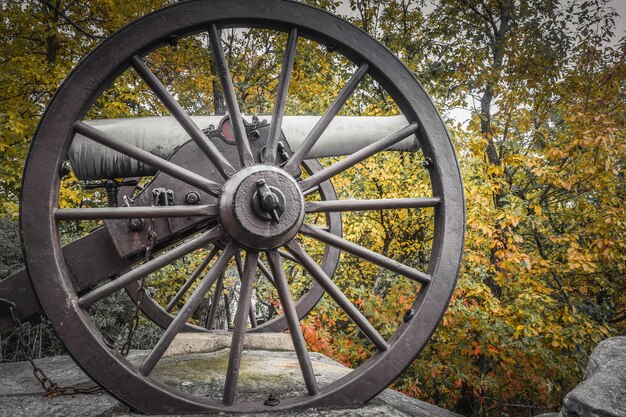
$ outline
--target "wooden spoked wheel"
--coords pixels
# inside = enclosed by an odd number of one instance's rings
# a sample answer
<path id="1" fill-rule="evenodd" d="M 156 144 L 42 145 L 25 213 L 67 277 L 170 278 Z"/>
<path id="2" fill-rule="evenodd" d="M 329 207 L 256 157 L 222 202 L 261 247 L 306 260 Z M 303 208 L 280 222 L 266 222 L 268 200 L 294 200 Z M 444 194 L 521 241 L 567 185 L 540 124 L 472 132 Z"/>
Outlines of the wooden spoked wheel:
<path id="1" fill-rule="evenodd" d="M 452 144 L 439 115 L 412 73 L 390 51 L 359 29 L 341 19 L 313 7 L 283 0 L 217 0 L 184 2 L 146 16 L 112 35 L 78 65 L 50 103 L 32 143 L 24 175 L 21 214 L 22 236 L 29 274 L 42 308 L 77 363 L 111 394 L 138 411 L 150 413 L 241 411 L 263 411 L 298 407 L 345 406 L 363 403 L 388 386 L 422 349 L 443 315 L 454 288 L 462 251 L 464 228 L 464 208 L 461 179 Z M 213 196 L 216 203 L 182 207 L 140 207 L 89 209 L 59 209 L 59 169 L 76 132 L 158 169 L 161 173 Z M 147 274 L 198 248 L 221 241 L 218 257 L 150 352 L 136 364 L 109 347 L 88 314 L 88 308 Z M 192 216 L 208 218 L 207 227 L 165 253 L 85 293 L 76 293 L 59 241 L 58 221 L 76 219 L 187 217 Z M 169 385 L 152 376 L 165 351 L 238 252 L 245 251 L 242 280 L 223 391 L 216 397 L 194 395 Z M 267 258 L 296 352 L 306 391 L 272 406 L 259 401 L 237 401 L 237 382 L 252 286 L 260 255 Z M 131 66 L 140 75 L 190 135 L 216 174 L 201 175 L 185 166 L 185 161 L 164 160 L 108 135 L 82 121 L 92 104 L 119 74 Z M 142 60 L 147 53 L 168 43 L 173 36 L 183 37 L 204 31 L 209 33 L 237 143 L 239 164 L 231 164 L 204 136 Z M 267 148 L 267 157 L 261 164 L 252 154 L 217 31 L 224 27 L 257 27 L 289 33 Z M 350 373 L 323 387 L 318 383 L 309 357 L 278 250 L 285 248 L 368 338 L 376 352 Z M 296 42 L 299 38 L 330 45 L 358 67 L 309 135 L 283 166 L 274 165 Z M 312 238 L 385 269 L 421 287 L 412 303 L 411 313 L 401 320 L 392 336 L 385 339 L 302 246 L 302 237 Z M 404 209 L 434 209 L 432 248 L 426 271 L 420 271 L 303 221 L 307 213 Z M 371 200 L 305 201 L 304 194 L 323 182 L 411 135 L 415 135 L 428 164 L 432 196 Z M 314 145 L 366 74 L 378 82 L 404 114 L 407 126 L 306 178 L 293 177 Z"/>

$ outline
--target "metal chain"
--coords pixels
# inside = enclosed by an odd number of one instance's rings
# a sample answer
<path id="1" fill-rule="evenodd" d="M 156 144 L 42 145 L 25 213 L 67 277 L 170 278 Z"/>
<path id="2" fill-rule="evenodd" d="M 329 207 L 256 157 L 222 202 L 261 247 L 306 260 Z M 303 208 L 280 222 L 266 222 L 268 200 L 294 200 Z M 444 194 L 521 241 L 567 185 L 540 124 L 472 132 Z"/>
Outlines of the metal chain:
<path id="1" fill-rule="evenodd" d="M 130 351 L 135 333 L 138 327 L 140 319 L 140 310 L 143 299 L 145 295 L 145 274 L 140 281 L 140 285 L 136 292 L 135 301 L 135 308 L 131 319 L 128 324 L 128 330 L 126 339 L 119 352 L 124 356 L 127 356 Z M 152 252 L 158 236 L 154 230 L 154 218 L 151 218 L 147 235 L 145 256 L 144 257 L 144 263 L 149 262 L 152 256 Z M 160 191 L 155 189 L 152 196 L 151 206 L 155 206 L 160 198 Z"/>
<path id="2" fill-rule="evenodd" d="M 88 394 L 94 393 L 103 389 L 98 385 L 92 386 L 87 388 L 65 387 L 59 386 L 57 382 L 48 377 L 46 373 L 34 362 L 32 351 L 24 336 L 24 328 L 23 324 L 17 315 L 14 305 L 9 305 L 9 309 L 11 314 L 12 319 L 18 330 L 17 334 L 18 338 L 18 349 L 27 359 L 30 363 L 33 369 L 33 375 L 41 385 L 45 392 L 46 397 L 52 398 L 58 396 L 65 395 Z M 145 294 L 145 286 L 144 288 L 145 275 L 141 280 L 136 296 L 137 301 L 134 313 L 128 328 L 128 335 L 126 340 L 120 351 L 126 357 L 131 348 L 133 338 L 139 322 L 139 314 L 141 303 Z M 154 219 L 151 219 L 150 225 L 147 237 L 146 250 L 144 262 L 148 262 L 151 258 L 157 236 L 154 230 Z M 159 193 L 153 193 L 152 206 L 154 206 L 159 197 Z M 125 200 L 128 206 L 128 201 Z"/>
<path id="3" fill-rule="evenodd" d="M 30 363 L 33 369 L 33 374 L 37 380 L 41 385 L 45 392 L 45 396 L 51 398 L 62 395 L 91 394 L 103 389 L 98 385 L 86 388 L 66 387 L 61 387 L 55 382 L 47 376 L 45 372 L 35 363 L 31 349 L 24 336 L 23 324 L 19 319 L 16 313 L 14 306 L 9 306 L 11 314 L 13 320 L 18 329 L 17 335 L 18 337 L 18 347 Z"/>

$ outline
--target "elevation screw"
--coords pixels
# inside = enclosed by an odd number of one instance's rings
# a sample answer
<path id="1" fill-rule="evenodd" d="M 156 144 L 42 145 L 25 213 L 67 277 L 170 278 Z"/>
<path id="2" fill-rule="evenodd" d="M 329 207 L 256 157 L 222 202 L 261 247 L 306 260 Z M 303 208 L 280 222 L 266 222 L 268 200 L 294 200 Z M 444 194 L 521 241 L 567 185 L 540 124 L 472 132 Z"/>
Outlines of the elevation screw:
<path id="1" fill-rule="evenodd" d="M 275 393 L 270 393 L 268 397 L 264 402 L 264 405 L 269 406 L 276 406 L 280 404 L 280 400 L 273 394 Z"/>

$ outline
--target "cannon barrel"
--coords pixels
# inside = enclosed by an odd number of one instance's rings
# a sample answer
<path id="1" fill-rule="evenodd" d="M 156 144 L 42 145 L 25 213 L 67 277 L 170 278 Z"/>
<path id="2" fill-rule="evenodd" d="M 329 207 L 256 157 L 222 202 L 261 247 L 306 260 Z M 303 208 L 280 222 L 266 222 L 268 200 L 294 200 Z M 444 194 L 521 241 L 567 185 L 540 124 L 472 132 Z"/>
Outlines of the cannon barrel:
<path id="1" fill-rule="evenodd" d="M 308 159 L 349 155 L 382 138 L 406 126 L 408 122 L 404 116 L 375 117 L 339 116 L 334 119 L 307 156 Z M 164 158 L 168 158 L 175 149 L 190 139 L 186 132 L 173 117 L 145 117 L 143 118 L 131 118 L 92 120 L 86 123 L 114 137 Z M 93 180 L 105 178 L 136 177 L 152 175 L 156 173 L 155 169 L 118 152 L 103 146 L 77 133 L 74 139 L 68 155 L 72 167 L 76 176 L 82 180 Z M 286 116 L 283 120 L 282 130 L 291 148 L 295 151 L 299 148 L 307 135 L 318 121 L 321 116 Z M 392 146 L 388 150 L 405 151 L 417 151 L 419 147 L 417 138 L 413 135 Z M 193 121 L 203 129 L 218 125 L 223 116 L 194 116 Z M 271 123 L 271 117 L 261 117 Z"/>

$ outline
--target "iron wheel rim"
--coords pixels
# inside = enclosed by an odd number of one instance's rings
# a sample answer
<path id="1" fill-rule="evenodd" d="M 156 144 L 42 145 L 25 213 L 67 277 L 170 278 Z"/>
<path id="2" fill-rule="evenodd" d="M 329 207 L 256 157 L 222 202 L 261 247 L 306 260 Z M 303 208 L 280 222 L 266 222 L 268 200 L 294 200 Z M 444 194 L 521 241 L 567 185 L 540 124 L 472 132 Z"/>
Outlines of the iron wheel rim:
<path id="1" fill-rule="evenodd" d="M 175 5 L 146 16 L 115 33 L 82 61 L 63 84 L 47 108 L 33 140 L 24 173 L 21 201 L 20 223 L 28 273 L 42 309 L 49 318 L 74 359 L 91 377 L 117 398 L 135 409 L 150 413 L 217 411 L 263 411 L 327 405 L 348 406 L 365 402 L 380 392 L 407 367 L 427 342 L 446 309 L 456 281 L 462 252 L 464 228 L 464 205 L 460 173 L 452 145 L 441 118 L 412 73 L 383 46 L 364 32 L 339 18 L 318 9 L 289 1 L 248 0 L 217 1 L 192 1 Z M 55 219 L 50 208 L 58 205 L 59 180 L 57 170 L 69 147 L 74 121 L 80 120 L 99 95 L 128 65 L 127 58 L 136 55 L 143 56 L 176 35 L 185 36 L 204 30 L 210 23 L 264 27 L 285 31 L 296 26 L 302 36 L 321 43 L 330 39 L 335 42 L 338 51 L 354 62 L 368 62 L 371 74 L 393 98 L 408 119 L 420 123 L 419 140 L 424 155 L 435 162 L 430 175 L 433 193 L 442 200 L 435 212 L 435 234 L 428 273 L 433 278 L 413 302 L 414 318 L 401 325 L 389 341 L 389 349 L 375 355 L 348 375 L 323 387 L 317 395 L 288 398 L 273 408 L 255 403 L 240 403 L 230 406 L 177 391 L 153 379 L 140 376 L 128 361 L 110 350 L 96 335 L 100 334 L 84 311 L 80 308 L 63 258 Z"/>

